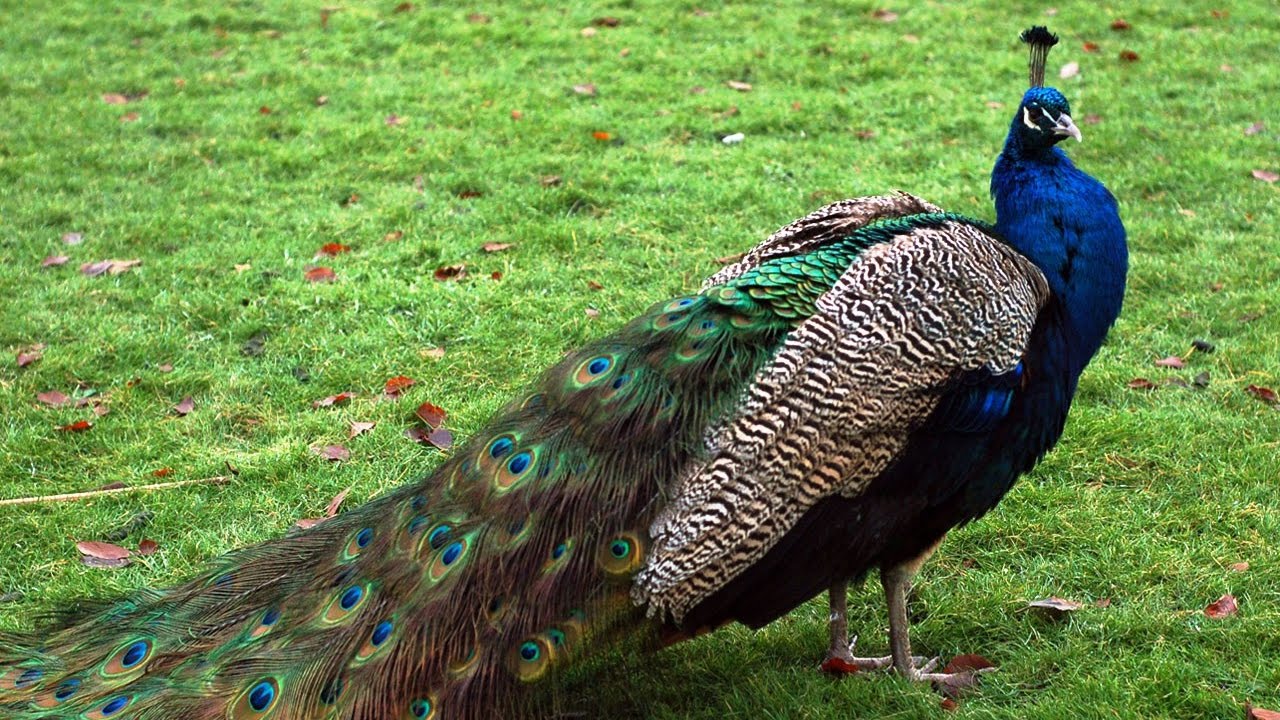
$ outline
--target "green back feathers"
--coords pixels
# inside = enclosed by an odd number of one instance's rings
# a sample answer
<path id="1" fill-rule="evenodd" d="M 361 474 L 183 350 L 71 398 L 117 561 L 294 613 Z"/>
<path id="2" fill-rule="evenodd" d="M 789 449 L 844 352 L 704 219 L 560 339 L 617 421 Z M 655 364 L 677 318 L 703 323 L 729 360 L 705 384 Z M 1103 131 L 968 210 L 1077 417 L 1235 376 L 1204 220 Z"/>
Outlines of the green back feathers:
<path id="1" fill-rule="evenodd" d="M 656 304 L 616 332 L 565 357 L 428 477 L 305 532 L 226 555 L 204 576 L 164 592 L 143 592 L 73 624 L 32 636 L 0 636 L 0 716 L 19 718 L 370 718 L 493 717 L 516 711 L 524 701 L 519 686 L 547 677 L 567 658 L 596 640 L 645 627 L 628 597 L 630 579 L 645 563 L 649 526 L 664 490 L 699 452 L 706 430 L 735 406 L 751 379 L 862 251 L 915 224 L 938 224 L 951 216 L 925 215 L 868 226 L 803 254 L 769 259 L 718 287 Z"/>

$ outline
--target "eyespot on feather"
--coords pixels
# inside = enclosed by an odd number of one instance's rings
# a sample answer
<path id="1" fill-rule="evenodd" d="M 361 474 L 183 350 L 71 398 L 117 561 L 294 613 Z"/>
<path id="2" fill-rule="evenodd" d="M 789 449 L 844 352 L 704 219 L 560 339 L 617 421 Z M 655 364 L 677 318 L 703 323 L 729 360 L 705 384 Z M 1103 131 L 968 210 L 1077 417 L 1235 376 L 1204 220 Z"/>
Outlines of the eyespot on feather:
<path id="1" fill-rule="evenodd" d="M 604 572 L 613 577 L 620 578 L 628 577 L 636 572 L 643 566 L 645 549 L 643 542 L 636 535 L 629 533 L 623 533 L 601 544 L 597 554 L 597 562 Z"/>
<path id="2" fill-rule="evenodd" d="M 514 647 L 509 656 L 509 664 L 512 671 L 519 680 L 526 682 L 534 682 L 543 678 L 549 671 L 555 659 L 555 650 L 550 641 L 544 634 L 538 634 L 527 638 Z"/>
<path id="3" fill-rule="evenodd" d="M 103 664 L 99 674 L 106 678 L 115 678 L 141 670 L 149 661 L 152 655 L 153 645 L 151 639 L 135 639 L 119 647 L 109 656 Z"/>
<path id="4" fill-rule="evenodd" d="M 278 703 L 280 695 L 280 683 L 275 677 L 263 677 L 256 680 L 241 693 L 229 708 L 228 715 L 229 720 L 242 720 L 265 717 L 274 710 Z"/>
<path id="5" fill-rule="evenodd" d="M 437 713 L 437 704 L 434 696 L 425 697 L 414 700 L 410 703 L 406 715 L 404 716 L 405 720 L 435 720 Z"/>

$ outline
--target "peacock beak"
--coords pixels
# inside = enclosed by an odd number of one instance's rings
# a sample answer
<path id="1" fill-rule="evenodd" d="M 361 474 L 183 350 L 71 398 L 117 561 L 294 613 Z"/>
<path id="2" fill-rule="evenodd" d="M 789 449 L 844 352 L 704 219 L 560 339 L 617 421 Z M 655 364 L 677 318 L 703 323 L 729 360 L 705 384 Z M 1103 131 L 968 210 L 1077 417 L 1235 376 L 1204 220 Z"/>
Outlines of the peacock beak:
<path id="1" fill-rule="evenodd" d="M 1075 138 L 1078 142 L 1082 142 L 1082 137 L 1081 133 L 1068 114 L 1062 113 L 1058 118 L 1055 124 L 1051 129 L 1054 134 L 1066 137 L 1067 136 Z"/>

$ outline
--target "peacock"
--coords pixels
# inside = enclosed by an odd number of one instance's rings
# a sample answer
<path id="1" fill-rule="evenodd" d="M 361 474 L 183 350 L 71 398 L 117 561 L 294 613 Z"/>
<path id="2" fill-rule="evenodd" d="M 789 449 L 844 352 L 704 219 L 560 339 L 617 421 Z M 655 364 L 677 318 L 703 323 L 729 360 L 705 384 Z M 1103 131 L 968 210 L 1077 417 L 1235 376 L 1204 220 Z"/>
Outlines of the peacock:
<path id="1" fill-rule="evenodd" d="M 38 632 L 0 636 L 0 716 L 19 719 L 482 718 L 537 715 L 540 693 L 570 661 L 624 640 L 654 649 L 735 621 L 757 628 L 831 588 L 831 656 L 861 668 L 889 667 L 919 681 L 946 676 L 911 655 L 904 595 L 913 575 L 950 529 L 982 516 L 1053 446 L 1063 430 L 1077 381 L 1120 312 L 1127 268 L 1125 233 L 1114 197 L 1056 147 L 1065 138 L 1081 139 L 1063 93 L 1043 85 L 1044 56 L 1057 38 L 1038 26 L 1022 34 L 1031 47 L 1031 77 L 991 176 L 995 225 L 947 212 L 913 195 L 900 193 L 838 201 L 784 227 L 707 280 L 700 291 L 658 302 L 619 330 L 565 356 L 428 476 L 303 532 L 230 553 L 197 578 L 176 587 L 138 592 Z M 889 609 L 891 656 L 855 659 L 844 637 L 844 588 L 878 568 Z"/>

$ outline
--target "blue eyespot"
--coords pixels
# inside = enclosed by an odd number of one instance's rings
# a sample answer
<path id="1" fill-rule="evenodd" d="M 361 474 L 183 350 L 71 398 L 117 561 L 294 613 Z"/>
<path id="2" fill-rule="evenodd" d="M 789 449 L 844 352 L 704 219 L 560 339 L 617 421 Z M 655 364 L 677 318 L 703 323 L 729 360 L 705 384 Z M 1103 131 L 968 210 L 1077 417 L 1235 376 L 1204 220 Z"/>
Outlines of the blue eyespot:
<path id="1" fill-rule="evenodd" d="M 563 647 L 567 639 L 565 633 L 558 629 L 548 629 L 546 633 L 555 647 Z"/>
<path id="2" fill-rule="evenodd" d="M 426 499 L 422 496 L 416 496 L 410 501 L 411 508 L 415 511 L 420 511 L 426 504 Z"/>
<path id="3" fill-rule="evenodd" d="M 447 540 L 449 536 L 451 528 L 447 525 L 440 525 L 432 530 L 429 534 L 427 540 L 431 549 L 439 549 Z"/>
<path id="4" fill-rule="evenodd" d="M 538 644 L 533 641 L 526 641 L 521 646 L 519 652 L 521 658 L 528 662 L 535 662 L 540 656 L 541 650 Z"/>
<path id="5" fill-rule="evenodd" d="M 624 374 L 615 379 L 615 380 L 612 384 L 612 388 L 616 390 L 619 389 L 628 383 L 631 379 L 629 374 Z"/>
<path id="6" fill-rule="evenodd" d="M 59 702 L 63 702 L 75 695 L 81 685 L 81 680 L 74 678 L 69 678 L 60 683 L 55 691 L 54 696 L 55 700 Z"/>
<path id="7" fill-rule="evenodd" d="M 460 541 L 456 541 L 447 547 L 442 554 L 442 563 L 446 566 L 450 565 L 458 559 L 462 552 L 462 544 Z"/>
<path id="8" fill-rule="evenodd" d="M 125 708 L 129 704 L 130 698 L 127 696 L 118 696 L 100 707 L 100 711 L 103 716 L 109 716 L 114 714 Z"/>
<path id="9" fill-rule="evenodd" d="M 280 616 L 280 610 L 273 608 L 265 612 L 261 620 L 261 625 L 266 626 L 272 626 L 277 622 Z"/>
<path id="10" fill-rule="evenodd" d="M 705 330 L 709 330 L 715 327 L 715 322 L 711 320 L 704 320 L 701 324 L 701 329 Z"/>
<path id="11" fill-rule="evenodd" d="M 610 546 L 610 552 L 613 557 L 619 559 L 625 558 L 630 552 L 630 544 L 624 540 L 619 539 L 613 541 Z"/>
<path id="12" fill-rule="evenodd" d="M 683 298 L 676 303 L 680 307 L 686 307 L 692 304 L 693 300 L 689 298 Z"/>
<path id="13" fill-rule="evenodd" d="M 374 629 L 371 636 L 371 643 L 375 646 L 379 646 L 385 642 L 392 632 L 393 624 L 390 620 L 384 620 L 377 625 Z"/>
<path id="14" fill-rule="evenodd" d="M 362 548 L 366 547 L 372 540 L 374 536 L 374 532 L 372 528 L 364 528 L 358 532 L 355 538 L 357 545 Z"/>
<path id="15" fill-rule="evenodd" d="M 563 556 L 567 552 L 568 548 L 566 543 L 561 543 L 556 545 L 552 552 L 552 559 L 557 560 Z"/>
<path id="16" fill-rule="evenodd" d="M 410 706 L 410 711 L 413 717 L 419 720 L 425 719 L 431 711 L 432 707 L 430 701 L 418 699 L 414 701 Z"/>
<path id="17" fill-rule="evenodd" d="M 276 694 L 276 688 L 270 681 L 262 681 L 252 688 L 249 695 L 248 700 L 250 707 L 257 712 L 263 712 L 271 705 L 275 698 Z"/>
<path id="18" fill-rule="evenodd" d="M 15 681 L 13 686 L 17 689 L 24 689 L 38 682 L 44 675 L 44 671 L 37 668 L 32 668 L 24 671 Z"/>
<path id="19" fill-rule="evenodd" d="M 492 458 L 499 459 L 510 453 L 513 447 L 513 441 L 508 437 L 503 436 L 495 440 L 490 447 L 489 453 Z"/>
<path id="20" fill-rule="evenodd" d="M 518 475 L 522 473 L 529 467 L 532 458 L 530 452 L 524 451 L 512 457 L 508 464 L 508 470 L 514 475 Z"/>
<path id="21" fill-rule="evenodd" d="M 612 366 L 612 361 L 610 357 L 601 356 L 592 360 L 587 367 L 588 372 L 593 376 L 597 376 L 607 371 Z"/>
<path id="22" fill-rule="evenodd" d="M 423 527 L 427 524 L 427 517 L 420 515 L 412 518 L 407 527 L 407 531 L 410 535 L 414 535 L 421 531 Z"/>
<path id="23" fill-rule="evenodd" d="M 363 588 L 359 586 L 351 586 L 343 593 L 340 599 L 340 605 L 343 610 L 349 610 L 359 603 L 363 596 L 364 592 Z"/>
<path id="24" fill-rule="evenodd" d="M 144 641 L 138 641 L 129 646 L 125 652 L 121 660 L 122 666 L 127 669 L 135 666 L 143 660 L 147 656 L 150 646 L 148 642 Z"/>

